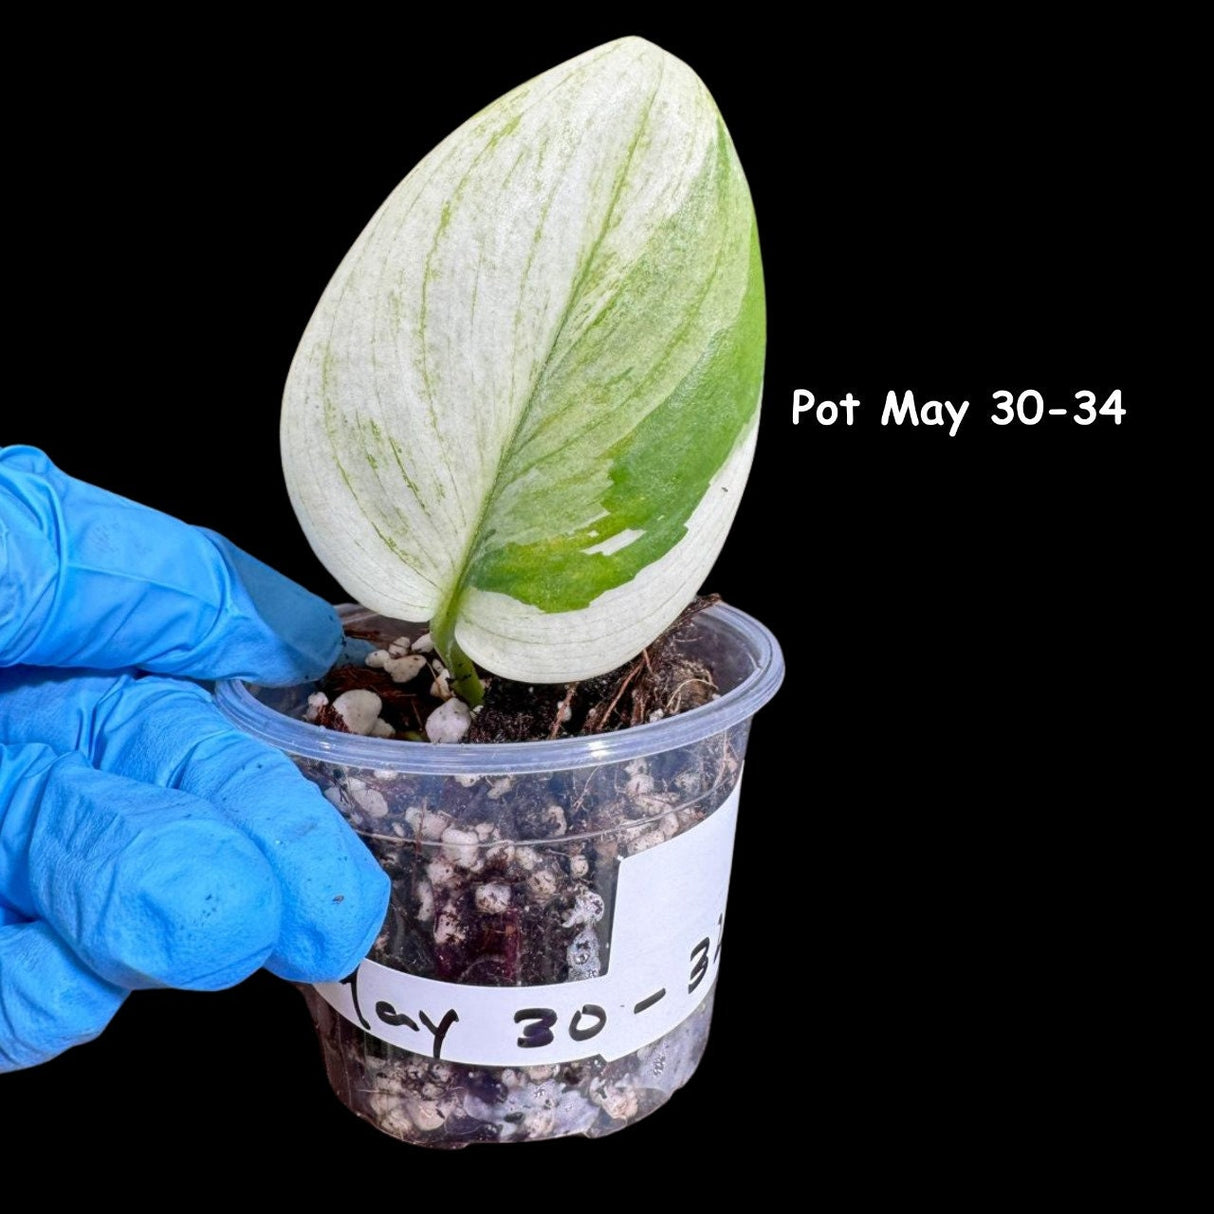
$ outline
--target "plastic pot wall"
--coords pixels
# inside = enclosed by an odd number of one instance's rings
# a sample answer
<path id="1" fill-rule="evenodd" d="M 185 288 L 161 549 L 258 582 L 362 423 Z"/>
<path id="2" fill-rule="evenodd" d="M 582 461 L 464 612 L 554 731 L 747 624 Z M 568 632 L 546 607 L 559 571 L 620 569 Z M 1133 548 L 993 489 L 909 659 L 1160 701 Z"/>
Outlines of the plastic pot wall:
<path id="1" fill-rule="evenodd" d="M 355 828 L 393 880 L 387 921 L 368 958 L 345 981 L 305 989 L 334 1091 L 350 1109 L 398 1139 L 433 1146 L 613 1133 L 658 1108 L 692 1076 L 706 1045 L 723 928 L 738 797 L 751 715 L 777 691 L 784 670 L 780 650 L 767 629 L 736 609 L 719 605 L 695 617 L 693 650 L 712 670 L 719 697 L 697 709 L 623 731 L 573 739 L 504 745 L 439 745 L 363 737 L 324 730 L 300 719 L 314 684 L 267 690 L 229 681 L 216 689 L 218 707 L 237 725 L 286 752 Z M 343 607 L 347 628 L 393 637 L 420 634 L 421 628 Z"/>

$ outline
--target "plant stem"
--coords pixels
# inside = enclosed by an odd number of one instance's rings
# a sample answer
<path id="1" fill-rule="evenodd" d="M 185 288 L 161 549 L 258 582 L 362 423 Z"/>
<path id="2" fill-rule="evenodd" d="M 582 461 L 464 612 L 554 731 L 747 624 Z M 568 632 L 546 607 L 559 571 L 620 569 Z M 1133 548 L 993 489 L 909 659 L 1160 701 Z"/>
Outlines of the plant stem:
<path id="1" fill-rule="evenodd" d="M 431 623 L 431 636 L 437 650 L 452 678 L 452 685 L 457 695 L 471 707 L 475 708 L 483 702 L 484 687 L 471 660 L 463 651 L 455 640 L 453 629 L 449 628 L 445 619 L 435 618 Z"/>

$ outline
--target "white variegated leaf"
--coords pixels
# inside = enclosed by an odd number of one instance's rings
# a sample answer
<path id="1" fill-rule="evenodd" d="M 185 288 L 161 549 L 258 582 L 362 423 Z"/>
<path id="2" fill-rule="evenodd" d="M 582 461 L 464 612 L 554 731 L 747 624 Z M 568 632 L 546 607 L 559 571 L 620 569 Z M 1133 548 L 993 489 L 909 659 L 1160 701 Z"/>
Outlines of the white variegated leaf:
<path id="1" fill-rule="evenodd" d="M 293 504 L 319 557 L 355 600 L 388 616 L 431 621 L 436 644 L 448 658 L 459 649 L 496 674 L 535 681 L 564 681 L 606 671 L 636 654 L 669 623 L 695 593 L 724 541 L 749 470 L 758 416 L 764 345 L 763 289 L 753 208 L 735 151 L 710 95 L 689 68 L 652 44 L 631 37 L 596 49 L 523 85 L 471 119 L 429 154 L 389 197 L 340 265 L 304 334 L 287 382 L 282 431 L 284 467 Z"/>

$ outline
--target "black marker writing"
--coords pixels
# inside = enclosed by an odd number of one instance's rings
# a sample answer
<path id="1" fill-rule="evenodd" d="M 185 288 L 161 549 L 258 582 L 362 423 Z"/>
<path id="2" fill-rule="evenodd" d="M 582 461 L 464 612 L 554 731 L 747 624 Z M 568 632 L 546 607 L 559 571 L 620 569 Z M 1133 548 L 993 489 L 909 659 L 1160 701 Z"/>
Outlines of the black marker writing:
<path id="1" fill-rule="evenodd" d="M 636 1003 L 633 1010 L 635 1014 L 639 1014 L 655 1004 L 663 998 L 666 994 L 666 988 L 661 988 L 660 990 Z"/>
<path id="2" fill-rule="evenodd" d="M 424 1011 L 419 1011 L 419 1015 L 423 1023 L 432 1033 L 434 1037 L 433 1056 L 437 1061 L 441 1056 L 441 1048 L 451 1024 L 459 1020 L 459 1016 L 454 1009 L 448 1009 L 437 1026 L 431 1020 Z"/>
<path id="3" fill-rule="evenodd" d="M 569 1034 L 574 1041 L 585 1041 L 595 1036 L 605 1027 L 607 1020 L 607 1013 L 600 1005 L 585 1004 L 580 1011 L 575 1011 L 570 1023 Z M 588 1029 L 580 1028 L 582 1016 L 596 1017 L 597 1022 Z"/>
<path id="4" fill-rule="evenodd" d="M 398 1013 L 390 1003 L 381 1000 L 375 1004 L 375 1014 L 384 1023 L 398 1027 L 403 1025 L 415 1031 L 419 1030 L 418 1024 L 410 1017 L 403 1013 Z"/>
<path id="5" fill-rule="evenodd" d="M 372 1027 L 363 1015 L 359 1004 L 357 987 L 359 970 L 356 968 L 353 972 L 340 980 L 340 984 L 349 985 L 355 1012 L 362 1027 L 369 1031 Z"/>
<path id="6" fill-rule="evenodd" d="M 537 1022 L 527 1025 L 523 1030 L 523 1036 L 517 1039 L 517 1045 L 521 1048 L 532 1048 L 544 1046 L 553 1043 L 554 1036 L 551 1030 L 557 1019 L 557 1012 L 549 1008 L 531 1008 L 518 1010 L 513 1017 L 516 1024 L 532 1019 Z"/>
<path id="7" fill-rule="evenodd" d="M 710 947 L 710 940 L 706 937 L 699 942 L 692 950 L 690 956 L 694 963 L 691 970 L 688 988 L 688 993 L 694 992 L 703 980 L 708 968 L 708 951 Z"/>

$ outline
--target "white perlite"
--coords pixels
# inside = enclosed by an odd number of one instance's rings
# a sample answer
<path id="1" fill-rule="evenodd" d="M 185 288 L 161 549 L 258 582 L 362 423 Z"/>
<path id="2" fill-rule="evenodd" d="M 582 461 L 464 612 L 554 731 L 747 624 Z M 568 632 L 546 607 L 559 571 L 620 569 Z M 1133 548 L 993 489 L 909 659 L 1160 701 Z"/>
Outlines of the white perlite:
<path id="1" fill-rule="evenodd" d="M 442 833 L 443 854 L 459 867 L 470 869 L 477 864 L 479 838 L 474 830 L 466 830 L 450 827 Z"/>
<path id="2" fill-rule="evenodd" d="M 605 912 L 604 899 L 596 892 L 584 887 L 576 895 L 574 905 L 567 916 L 562 922 L 562 926 L 569 927 L 586 925 L 601 921 Z"/>
<path id="3" fill-rule="evenodd" d="M 365 689 L 354 689 L 341 693 L 332 704 L 332 708 L 342 719 L 351 733 L 367 736 L 371 734 L 379 717 L 382 706 L 381 698 L 373 692 Z"/>
<path id="4" fill-rule="evenodd" d="M 471 725 L 471 713 L 468 707 L 462 700 L 451 699 L 446 701 L 431 713 L 426 720 L 425 729 L 428 739 L 435 743 L 454 743 L 460 741 Z"/>
<path id="5" fill-rule="evenodd" d="M 368 786 L 363 782 L 352 778 L 347 781 L 347 790 L 351 800 L 371 818 L 385 818 L 389 812 L 389 806 L 383 793 L 374 788 Z"/>
<path id="6" fill-rule="evenodd" d="M 405 810 L 405 819 L 419 838 L 435 841 L 439 840 L 451 824 L 447 816 L 441 813 L 416 806 L 411 806 Z"/>
<path id="7" fill-rule="evenodd" d="M 402 684 L 412 681 L 428 666 L 426 659 L 419 654 L 410 654 L 401 649 L 397 641 L 387 650 L 379 649 L 368 654 L 365 660 L 365 666 L 384 670 L 392 679 L 394 683 Z"/>
<path id="8" fill-rule="evenodd" d="M 409 682 L 416 678 L 427 666 L 426 659 L 417 653 L 396 658 L 390 658 L 383 667 L 395 683 L 401 684 Z"/>
<path id="9" fill-rule="evenodd" d="M 509 885 L 502 883 L 487 883 L 477 887 L 474 895 L 477 910 L 485 914 L 499 914 L 504 912 L 510 904 L 511 892 Z"/>

